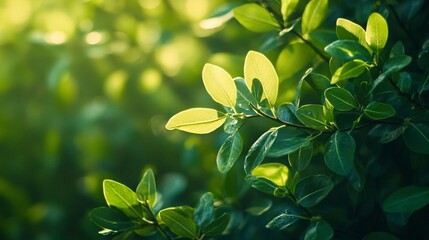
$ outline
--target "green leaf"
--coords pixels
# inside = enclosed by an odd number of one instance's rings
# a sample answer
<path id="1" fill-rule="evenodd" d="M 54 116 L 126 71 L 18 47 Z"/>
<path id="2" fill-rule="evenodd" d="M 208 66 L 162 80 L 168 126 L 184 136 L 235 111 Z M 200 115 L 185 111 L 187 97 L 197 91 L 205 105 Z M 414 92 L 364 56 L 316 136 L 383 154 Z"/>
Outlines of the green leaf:
<path id="1" fill-rule="evenodd" d="M 239 133 L 236 131 L 230 135 L 225 141 L 222 145 L 218 152 L 216 160 L 218 169 L 220 172 L 224 174 L 228 172 L 232 167 L 240 155 L 243 147 L 243 143 Z"/>
<path id="2" fill-rule="evenodd" d="M 230 74 L 222 68 L 218 66 L 211 64 L 205 64 L 202 73 L 202 77 L 204 85 L 207 91 L 214 101 L 218 102 L 224 106 L 229 107 L 234 109 L 236 104 L 237 93 L 235 85 L 233 80 Z"/>
<path id="3" fill-rule="evenodd" d="M 252 106 L 257 106 L 257 102 L 255 98 L 247 86 L 245 80 L 242 78 L 235 78 L 234 81 L 237 91 L 237 105 L 241 108 L 246 110 L 251 109 L 250 104 L 254 105 Z"/>
<path id="4" fill-rule="evenodd" d="M 358 106 L 357 102 L 353 96 L 350 92 L 343 88 L 336 87 L 332 87 L 325 90 L 324 95 L 326 100 L 335 110 L 340 111 L 349 111 L 357 108 Z"/>
<path id="5" fill-rule="evenodd" d="M 404 55 L 400 55 L 402 56 L 396 56 L 392 58 L 389 59 L 387 63 L 383 66 L 383 73 L 380 74 L 373 82 L 370 89 L 370 93 L 385 79 L 394 73 L 397 72 L 411 63 L 412 59 L 411 57 Z"/>
<path id="6" fill-rule="evenodd" d="M 312 157 L 313 153 L 313 145 L 311 140 L 307 146 L 303 146 L 297 150 L 293 152 L 292 152 L 288 155 L 288 159 L 290 166 L 298 171 L 301 171 L 305 169 L 308 165 Z"/>
<path id="7" fill-rule="evenodd" d="M 244 74 L 246 83 L 249 89 L 252 89 L 253 80 L 258 78 L 263 88 L 263 98 L 267 99 L 270 106 L 273 107 L 276 101 L 278 92 L 279 81 L 278 76 L 274 67 L 270 61 L 262 54 L 258 52 L 253 51 L 249 51 L 245 58 L 244 69 Z"/>
<path id="8" fill-rule="evenodd" d="M 316 29 L 319 27 L 325 18 L 328 8 L 328 0 L 311 0 L 306 6 L 302 16 L 302 33 L 303 35 L 307 34 Z"/>
<path id="9" fill-rule="evenodd" d="M 363 46 L 359 43 L 355 41 L 351 40 L 338 40 L 331 43 L 324 48 L 324 50 L 332 56 L 332 57 L 340 59 L 349 61 L 350 60 L 359 59 L 367 62 L 371 62 L 372 58 L 370 52 Z"/>
<path id="10" fill-rule="evenodd" d="M 320 220 L 316 222 L 312 222 L 308 228 L 307 229 L 304 238 L 304 240 L 329 240 L 333 238 L 334 232 L 330 224 L 323 220 Z"/>
<path id="11" fill-rule="evenodd" d="M 376 138 L 379 143 L 385 144 L 393 141 L 400 137 L 402 133 L 402 127 L 398 125 L 388 124 L 377 124 L 369 133 L 370 136 Z"/>
<path id="12" fill-rule="evenodd" d="M 387 198 L 383 203 L 383 210 L 386 212 L 392 213 L 409 212 L 413 212 L 420 209 L 429 204 L 429 187 L 411 186 L 407 186 L 397 190 L 387 197 Z"/>
<path id="13" fill-rule="evenodd" d="M 155 204 L 157 195 L 156 194 L 156 187 L 155 178 L 152 169 L 148 169 L 144 174 L 140 182 L 137 187 L 136 191 L 138 200 L 140 202 L 147 202 L 150 207 L 152 208 Z"/>
<path id="14" fill-rule="evenodd" d="M 404 131 L 403 135 L 403 139 L 407 147 L 414 152 L 420 153 L 423 154 L 429 154 L 429 125 L 426 123 L 415 123 L 409 122 L 408 125 Z"/>
<path id="15" fill-rule="evenodd" d="M 227 227 L 229 223 L 230 219 L 229 215 L 225 213 L 224 213 L 219 217 L 217 218 L 207 225 L 205 229 L 204 230 L 204 234 L 209 237 L 218 235 L 222 234 Z"/>
<path id="16" fill-rule="evenodd" d="M 379 120 L 384 119 L 395 116 L 396 112 L 394 108 L 390 105 L 385 103 L 376 102 L 372 102 L 367 105 L 363 111 L 366 117 L 367 117 L 374 120 Z"/>
<path id="17" fill-rule="evenodd" d="M 336 24 L 336 31 L 338 39 L 345 40 L 352 40 L 356 41 L 361 45 L 368 49 L 369 47 L 366 42 L 365 36 L 366 34 L 364 29 L 359 25 L 349 20 L 342 18 L 338 18 Z"/>
<path id="18" fill-rule="evenodd" d="M 259 216 L 261 215 L 270 209 L 272 205 L 272 201 L 270 199 L 262 198 L 257 198 L 251 201 L 249 208 L 248 206 L 245 211 L 254 216 Z"/>
<path id="19" fill-rule="evenodd" d="M 277 136 L 278 130 L 273 128 L 266 132 L 253 144 L 249 150 L 249 151 L 245 158 L 244 167 L 246 174 L 248 174 L 257 166 L 263 161 L 270 148 L 274 142 Z"/>
<path id="20" fill-rule="evenodd" d="M 315 175 L 304 178 L 297 183 L 295 187 L 295 196 L 297 200 L 297 203 L 306 208 L 315 206 L 327 196 L 333 188 L 334 184 L 330 178 L 324 175 Z"/>
<path id="21" fill-rule="evenodd" d="M 193 239 L 197 238 L 197 231 L 196 226 L 192 218 L 192 214 L 190 217 L 188 212 L 181 208 L 177 207 L 173 207 L 171 208 L 167 208 L 162 210 L 158 213 L 161 220 L 173 233 L 180 237 L 184 237 L 188 238 Z"/>
<path id="22" fill-rule="evenodd" d="M 111 180 L 107 179 L 103 181 L 103 190 L 104 196 L 109 207 L 114 207 L 118 209 L 123 212 L 126 216 L 137 219 L 144 219 L 144 210 L 142 206 L 138 202 L 136 193 L 126 186 L 118 182 Z"/>
<path id="23" fill-rule="evenodd" d="M 202 134 L 210 133 L 220 127 L 225 121 L 227 116 L 223 113 L 220 112 L 214 109 L 206 108 L 191 108 L 178 113 L 171 117 L 167 123 L 165 127 L 169 130 L 180 130 L 191 133 Z"/>
<path id="24" fill-rule="evenodd" d="M 316 90 L 320 91 L 324 91 L 331 86 L 330 81 L 327 77 L 321 74 L 314 73 L 310 73 L 306 78 L 306 81 L 310 87 Z"/>
<path id="25" fill-rule="evenodd" d="M 195 207 L 194 216 L 195 222 L 198 229 L 204 229 L 211 221 L 213 215 L 213 211 L 214 199 L 213 194 L 209 192 L 207 192 L 201 196 L 200 200 L 196 208 Z"/>
<path id="26" fill-rule="evenodd" d="M 294 13 L 299 3 L 299 0 L 281 0 L 281 10 L 282 16 L 286 26 L 290 16 Z"/>
<path id="27" fill-rule="evenodd" d="M 251 175 L 247 175 L 245 179 L 252 187 L 262 192 L 272 195 L 274 195 L 275 190 L 277 189 L 277 185 L 276 185 L 272 182 L 271 181 L 264 178 L 261 178 L 255 177 Z"/>
<path id="28" fill-rule="evenodd" d="M 132 221 L 128 218 L 122 212 L 115 208 L 104 207 L 101 207 L 90 210 L 89 215 L 90 219 L 97 225 L 102 228 L 117 232 L 127 231 L 130 230 L 135 229 L 141 226 L 138 222 Z"/>
<path id="29" fill-rule="evenodd" d="M 278 106 L 277 109 L 277 115 L 280 120 L 287 123 L 291 123 L 300 124 L 300 121 L 297 119 L 295 114 L 297 109 L 295 105 L 289 102 L 288 103 L 284 103 Z"/>
<path id="30" fill-rule="evenodd" d="M 252 31 L 257 32 L 265 32 L 279 30 L 281 26 L 275 20 L 270 13 L 270 12 L 258 4 L 254 3 L 248 3 L 235 8 L 233 11 L 233 14 L 237 21 L 246 28 Z"/>
<path id="31" fill-rule="evenodd" d="M 351 171 L 354 166 L 353 163 L 354 159 L 354 155 L 356 146 L 353 137 L 349 133 L 345 132 L 340 132 L 338 131 L 332 135 L 328 143 L 326 151 L 324 157 L 325 162 L 329 169 L 338 174 L 344 176 L 348 175 Z"/>
<path id="32" fill-rule="evenodd" d="M 419 53 L 418 58 L 418 65 L 419 65 L 421 69 L 425 70 L 425 69 L 429 68 L 429 40 L 426 40 L 422 47 L 422 48 Z"/>
<path id="33" fill-rule="evenodd" d="M 279 129 L 277 138 L 270 148 L 270 149 L 267 155 L 270 157 L 280 157 L 288 154 L 297 150 L 302 147 L 310 145 L 310 141 L 308 138 L 308 133 L 299 129 L 286 127 Z"/>
<path id="34" fill-rule="evenodd" d="M 400 239 L 390 234 L 383 232 L 372 232 L 368 234 L 364 236 L 365 237 L 361 240 L 381 240 L 379 239 L 388 240 L 398 240 Z"/>
<path id="35" fill-rule="evenodd" d="M 366 63 L 360 60 L 354 60 L 352 61 L 347 63 L 337 69 L 333 75 L 331 79 L 331 84 L 335 84 L 343 80 L 348 80 L 346 79 L 357 77 L 363 73 L 365 71 L 366 67 Z"/>
<path id="36" fill-rule="evenodd" d="M 412 79 L 410 74 L 406 72 L 401 72 L 399 76 L 399 78 L 396 84 L 399 89 L 404 93 L 409 93 L 411 88 L 412 83 Z"/>
<path id="37" fill-rule="evenodd" d="M 313 69 L 311 68 L 310 68 L 306 70 L 306 71 L 299 81 L 297 85 L 296 90 L 294 101 L 294 105 L 297 107 L 299 107 L 301 98 L 301 92 L 302 84 L 305 78 L 311 73 Z"/>
<path id="38" fill-rule="evenodd" d="M 287 212 L 287 211 L 277 216 L 269 222 L 266 226 L 268 228 L 274 230 L 281 230 L 289 227 L 298 221 L 298 220 L 302 217 L 292 212 Z"/>
<path id="39" fill-rule="evenodd" d="M 366 28 L 366 32 L 365 37 L 366 41 L 370 47 L 374 52 L 376 56 L 378 56 L 385 46 L 388 38 L 388 26 L 386 21 L 383 17 L 383 16 L 378 13 L 374 12 L 369 16 Z"/>
<path id="40" fill-rule="evenodd" d="M 323 107 L 322 105 L 312 104 L 307 104 L 309 105 L 304 105 L 299 108 L 296 113 L 297 118 L 306 126 L 312 128 L 319 130 L 324 130 L 328 129 L 323 111 Z"/>
<path id="41" fill-rule="evenodd" d="M 252 170 L 251 175 L 258 178 L 264 178 L 271 181 L 272 182 L 277 186 L 282 187 L 284 187 L 288 178 L 289 173 L 289 169 L 284 165 L 280 163 L 265 163 L 267 164 L 262 164 L 256 167 Z"/>

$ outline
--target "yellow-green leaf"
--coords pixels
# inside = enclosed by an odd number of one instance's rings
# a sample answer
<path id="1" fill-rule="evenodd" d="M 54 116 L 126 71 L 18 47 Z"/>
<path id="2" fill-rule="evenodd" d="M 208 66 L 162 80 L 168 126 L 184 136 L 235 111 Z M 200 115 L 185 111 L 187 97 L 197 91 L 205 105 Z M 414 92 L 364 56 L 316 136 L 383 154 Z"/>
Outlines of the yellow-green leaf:
<path id="1" fill-rule="evenodd" d="M 169 130 L 180 130 L 191 133 L 202 134 L 210 133 L 220 127 L 225 121 L 227 116 L 224 114 L 214 109 L 206 108 L 191 108 L 178 113 L 171 117 L 167 123 L 165 127 Z"/>
<path id="2" fill-rule="evenodd" d="M 384 47 L 387 41 L 388 37 L 388 26 L 386 21 L 383 17 L 383 16 L 378 13 L 372 13 L 369 17 L 367 24 L 365 37 L 366 41 L 372 50 L 375 52 L 376 56 L 378 56 L 381 51 Z"/>
<path id="3" fill-rule="evenodd" d="M 263 98 L 267 99 L 271 107 L 273 106 L 276 101 L 278 93 L 278 89 L 279 81 L 278 76 L 274 67 L 267 57 L 262 54 L 258 52 L 253 51 L 249 51 L 245 58 L 244 71 L 245 80 L 247 85 L 249 89 L 252 89 L 252 85 L 253 79 L 257 79 L 260 81 L 263 88 Z"/>
<path id="4" fill-rule="evenodd" d="M 365 30 L 359 25 L 347 19 L 342 18 L 338 18 L 336 24 L 336 32 L 339 40 L 340 39 L 354 40 L 358 42 L 369 50 L 371 50 L 366 42 Z"/>
<path id="5" fill-rule="evenodd" d="M 262 178 L 269 180 L 275 184 L 280 187 L 285 186 L 288 178 L 289 172 L 288 168 L 284 165 L 279 163 L 265 163 L 267 164 L 262 164 L 253 169 L 251 173 L 252 176 Z"/>
<path id="6" fill-rule="evenodd" d="M 318 28 L 325 18 L 328 8 L 328 0 L 311 0 L 307 5 L 303 13 L 302 20 L 302 32 L 303 34 L 307 34 Z"/>
<path id="7" fill-rule="evenodd" d="M 218 66 L 211 64 L 206 64 L 203 69 L 202 76 L 203 82 L 205 87 L 207 91 L 213 99 L 215 101 L 227 107 L 234 108 L 236 103 L 237 93 L 235 85 L 233 80 L 230 74 L 222 68 Z"/>

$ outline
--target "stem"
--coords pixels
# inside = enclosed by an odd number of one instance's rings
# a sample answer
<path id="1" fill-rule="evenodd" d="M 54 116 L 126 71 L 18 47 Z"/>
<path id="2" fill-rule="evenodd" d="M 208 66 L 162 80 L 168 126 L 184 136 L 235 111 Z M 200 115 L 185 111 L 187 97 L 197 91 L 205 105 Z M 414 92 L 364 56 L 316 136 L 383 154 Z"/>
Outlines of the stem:
<path id="1" fill-rule="evenodd" d="M 323 54 L 320 50 L 309 41 L 302 37 L 299 33 L 294 30 L 290 31 L 293 33 L 298 37 L 305 43 L 311 47 L 313 51 L 315 51 L 325 62 L 329 62 L 329 58 L 324 55 Z"/>
<path id="2" fill-rule="evenodd" d="M 156 217 L 151 210 L 147 203 L 147 201 L 145 201 L 144 200 L 143 205 L 148 211 L 150 215 L 150 216 L 153 220 L 153 221 L 163 238 L 169 240 L 173 240 L 173 239 L 161 226 L 156 218 Z"/>

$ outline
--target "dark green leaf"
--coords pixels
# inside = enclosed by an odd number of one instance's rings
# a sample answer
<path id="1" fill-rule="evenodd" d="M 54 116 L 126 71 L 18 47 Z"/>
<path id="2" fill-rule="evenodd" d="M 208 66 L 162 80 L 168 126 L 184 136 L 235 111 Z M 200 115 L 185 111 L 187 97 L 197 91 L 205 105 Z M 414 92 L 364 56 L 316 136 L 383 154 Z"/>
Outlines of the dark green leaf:
<path id="1" fill-rule="evenodd" d="M 267 228 L 275 230 L 281 230 L 289 227 L 299 220 L 301 216 L 298 215 L 292 212 L 287 212 L 287 211 L 277 216 L 269 222 L 266 226 Z"/>
<path id="2" fill-rule="evenodd" d="M 402 132 L 402 127 L 398 125 L 390 124 L 379 124 L 370 130 L 369 135 L 377 139 L 377 141 L 383 144 L 388 143 L 395 140 L 396 139 L 401 136 Z"/>
<path id="3" fill-rule="evenodd" d="M 395 116 L 396 112 L 395 110 L 391 105 L 383 103 L 375 102 L 371 102 L 371 103 L 367 105 L 363 111 L 366 117 L 367 117 L 374 120 L 379 120 L 384 119 Z"/>
<path id="4" fill-rule="evenodd" d="M 302 16 L 302 34 L 307 34 L 318 28 L 321 24 L 325 18 L 328 8 L 328 0 L 314 0 L 309 2 L 305 8 L 305 9 Z"/>
<path id="5" fill-rule="evenodd" d="M 280 163 L 274 163 L 268 163 L 262 164 L 256 167 L 252 170 L 251 175 L 258 178 L 264 178 L 270 181 L 279 187 L 283 187 L 287 184 L 286 183 L 289 176 L 289 169 L 284 165 Z"/>
<path id="6" fill-rule="evenodd" d="M 297 183 L 295 187 L 295 197 L 297 198 L 297 202 L 302 206 L 306 208 L 315 206 L 326 197 L 333 188 L 334 184 L 330 178 L 324 175 L 315 175 L 304 178 Z"/>
<path id="7" fill-rule="evenodd" d="M 323 106 L 321 105 L 313 104 L 310 104 L 302 106 L 295 112 L 297 117 L 305 126 L 319 130 L 324 130 L 328 129 L 323 111 Z"/>
<path id="8" fill-rule="evenodd" d="M 245 158 L 244 167 L 246 174 L 248 174 L 257 166 L 263 161 L 266 155 L 269 151 L 277 136 L 278 130 L 273 128 L 264 133 L 250 148 L 248 153 Z"/>
<path id="9" fill-rule="evenodd" d="M 104 207 L 101 207 L 90 210 L 89 215 L 90 219 L 97 225 L 102 228 L 110 230 L 117 232 L 126 231 L 137 228 L 142 225 L 137 222 L 133 221 L 128 218 L 120 211 L 114 208 Z"/>
<path id="10" fill-rule="evenodd" d="M 420 209 L 429 204 L 429 187 L 411 186 L 407 186 L 397 190 L 387 197 L 387 198 L 383 203 L 383 210 L 386 212 L 412 212 Z"/>
<path id="11" fill-rule="evenodd" d="M 263 87 L 261 83 L 258 79 L 253 79 L 252 83 L 252 87 L 251 91 L 258 104 L 262 99 L 263 93 Z"/>
<path id="12" fill-rule="evenodd" d="M 324 158 L 326 164 L 331 170 L 340 175 L 345 176 L 349 174 L 353 167 L 354 155 L 356 146 L 353 137 L 349 133 L 345 132 L 335 132 L 331 137 L 328 143 Z"/>
<path id="13" fill-rule="evenodd" d="M 278 130 L 278 135 L 275 141 L 272 145 L 267 155 L 271 157 L 278 157 L 286 155 L 297 150 L 302 147 L 310 145 L 310 141 L 308 138 L 308 133 L 298 129 L 294 128 L 290 128 L 286 127 L 287 128 L 282 128 Z"/>
<path id="14" fill-rule="evenodd" d="M 243 145 L 239 132 L 236 131 L 229 136 L 222 145 L 218 152 L 216 160 L 218 169 L 221 173 L 225 173 L 229 171 L 239 157 L 241 153 Z"/>
<path id="15" fill-rule="evenodd" d="M 242 78 L 235 78 L 234 81 L 235 84 L 237 89 L 237 106 L 241 108 L 246 110 L 251 109 L 250 104 L 254 105 L 252 106 L 257 106 L 257 102 L 255 98 L 252 94 L 250 90 L 248 88 L 244 79 Z"/>
<path id="16" fill-rule="evenodd" d="M 323 91 L 330 87 L 331 86 L 330 81 L 327 77 L 321 74 L 315 73 L 311 73 L 306 77 L 306 81 L 310 87 L 314 89 L 319 91 Z"/>
<path id="17" fill-rule="evenodd" d="M 403 136 L 404 141 L 407 147 L 414 152 L 420 153 L 423 154 L 429 154 L 429 125 L 425 123 L 415 123 L 409 122 L 408 125 L 404 131 Z"/>
<path id="18" fill-rule="evenodd" d="M 394 46 L 392 48 L 390 53 L 389 58 L 392 58 L 397 56 L 401 56 L 405 54 L 405 51 L 404 46 L 401 41 L 397 41 L 399 42 L 396 42 Z"/>
<path id="19" fill-rule="evenodd" d="M 144 174 L 136 190 L 138 201 L 145 203 L 146 203 L 151 207 L 153 207 L 156 201 L 156 187 L 155 178 L 152 169 L 148 169 Z"/>
<path id="20" fill-rule="evenodd" d="M 379 239 L 388 240 L 398 240 L 400 239 L 388 233 L 382 232 L 372 232 L 368 234 L 364 236 L 365 237 L 361 240 L 381 240 Z"/>
<path id="21" fill-rule="evenodd" d="M 224 124 L 224 132 L 228 134 L 232 134 L 237 131 L 241 127 L 245 120 L 231 116 L 228 116 Z"/>
<path id="22" fill-rule="evenodd" d="M 333 75 L 331 79 L 331 84 L 335 84 L 341 81 L 360 76 L 365 71 L 366 67 L 366 63 L 360 60 L 354 60 L 352 61 L 347 63 L 337 69 Z"/>
<path id="23" fill-rule="evenodd" d="M 383 81 L 391 75 L 396 72 L 407 66 L 407 65 L 411 63 L 412 59 L 411 57 L 405 55 L 401 55 L 401 56 L 394 57 L 388 60 L 388 61 L 383 67 L 383 73 L 378 76 L 374 81 L 371 86 L 370 91 L 371 92 Z"/>
<path id="24" fill-rule="evenodd" d="M 304 240 L 329 240 L 333 238 L 334 232 L 330 224 L 323 220 L 318 220 L 320 221 L 314 222 L 313 221 L 307 229 L 305 235 Z"/>
<path id="25" fill-rule="evenodd" d="M 396 84 L 401 91 L 401 92 L 405 93 L 409 93 L 411 87 L 412 81 L 410 74 L 406 72 L 401 72 L 399 76 L 398 82 Z"/>
<path id="26" fill-rule="evenodd" d="M 302 84 L 305 78 L 312 72 L 312 68 L 309 68 L 304 74 L 299 81 L 297 86 L 294 101 L 294 105 L 297 107 L 299 107 L 301 98 L 301 92 Z"/>
<path id="27" fill-rule="evenodd" d="M 254 188 L 260 191 L 268 194 L 273 195 L 275 190 L 277 189 L 277 185 L 270 181 L 264 178 L 260 178 L 249 175 L 247 176 L 246 177 L 246 181 Z"/>
<path id="28" fill-rule="evenodd" d="M 338 40 L 334 42 L 333 42 L 327 46 L 326 46 L 324 50 L 332 56 L 332 57 L 340 59 L 349 61 L 350 60 L 358 59 L 362 60 L 366 62 L 371 62 L 372 58 L 370 52 L 363 46 L 359 43 L 355 41 L 351 40 Z"/>
<path id="29" fill-rule="evenodd" d="M 281 3 L 281 11 L 284 22 L 287 23 L 289 19 L 290 16 L 295 12 L 297 7 L 299 3 L 299 0 L 282 0 Z"/>
<path id="30" fill-rule="evenodd" d="M 344 62 L 343 60 L 331 57 L 329 63 L 329 69 L 331 74 L 333 75 L 337 70 L 338 69 L 345 64 L 345 60 Z"/>
<path id="31" fill-rule="evenodd" d="M 159 212 L 159 217 L 164 224 L 175 234 L 180 237 L 184 237 L 188 238 L 193 239 L 197 238 L 197 229 L 195 224 L 192 218 L 193 212 L 191 216 L 187 210 L 177 207 L 169 208 L 164 209 Z"/>
<path id="32" fill-rule="evenodd" d="M 292 152 L 288 155 L 288 159 L 290 166 L 298 171 L 301 171 L 305 169 L 308 165 L 312 157 L 313 153 L 313 144 L 311 141 L 307 146 L 303 146 L 297 150 L 293 152 Z"/>
<path id="33" fill-rule="evenodd" d="M 357 191 L 362 191 L 364 187 L 366 179 L 366 170 L 360 161 L 356 161 L 355 164 L 355 166 L 347 177 L 352 187 Z"/>
<path id="34" fill-rule="evenodd" d="M 272 201 L 269 199 L 261 198 L 257 198 L 253 200 L 252 201 L 249 207 L 246 208 L 246 212 L 250 213 L 251 215 L 258 216 L 262 215 L 264 213 L 270 209 L 272 205 Z"/>
<path id="35" fill-rule="evenodd" d="M 214 236 L 222 234 L 227 227 L 229 223 L 230 219 L 229 215 L 225 213 L 224 213 L 219 217 L 217 218 L 207 225 L 205 229 L 204 230 L 204 234 L 209 237 L 212 236 Z"/>
<path id="36" fill-rule="evenodd" d="M 201 196 L 200 200 L 196 208 L 195 207 L 194 216 L 195 222 L 198 229 L 204 229 L 211 221 L 213 213 L 214 198 L 212 193 L 208 192 Z"/>
<path id="37" fill-rule="evenodd" d="M 336 87 L 332 87 L 325 90 L 324 94 L 325 98 L 328 103 L 336 110 L 341 111 L 349 111 L 357 108 L 358 106 L 356 101 L 352 94 L 345 89 L 343 88 Z"/>
<path id="38" fill-rule="evenodd" d="M 277 111 L 277 115 L 280 120 L 287 123 L 293 123 L 298 124 L 300 123 L 295 114 L 297 109 L 295 105 L 291 103 L 285 103 L 278 106 Z"/>
<path id="39" fill-rule="evenodd" d="M 270 13 L 270 12 L 258 4 L 254 3 L 248 3 L 235 8 L 233 11 L 234 16 L 240 24 L 241 24 L 246 28 L 252 31 L 257 32 L 265 32 L 279 30 L 280 26 L 275 20 Z"/>

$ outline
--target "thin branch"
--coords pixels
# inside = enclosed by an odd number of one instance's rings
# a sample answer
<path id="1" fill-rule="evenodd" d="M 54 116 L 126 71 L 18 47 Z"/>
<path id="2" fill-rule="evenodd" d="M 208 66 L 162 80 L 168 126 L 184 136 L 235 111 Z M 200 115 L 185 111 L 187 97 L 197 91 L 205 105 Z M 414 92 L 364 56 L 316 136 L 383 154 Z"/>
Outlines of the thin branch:
<path id="1" fill-rule="evenodd" d="M 316 52 L 325 62 L 329 62 L 329 58 L 324 55 L 320 50 L 309 41 L 307 40 L 297 32 L 294 30 L 290 31 L 295 34 L 298 37 L 311 48 L 312 48 L 312 50 Z"/>

